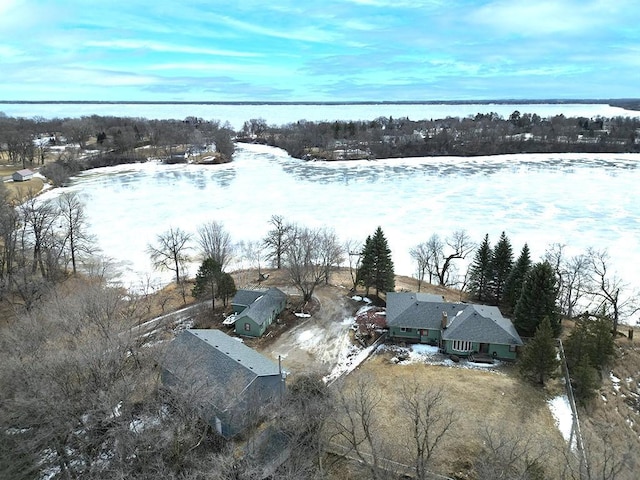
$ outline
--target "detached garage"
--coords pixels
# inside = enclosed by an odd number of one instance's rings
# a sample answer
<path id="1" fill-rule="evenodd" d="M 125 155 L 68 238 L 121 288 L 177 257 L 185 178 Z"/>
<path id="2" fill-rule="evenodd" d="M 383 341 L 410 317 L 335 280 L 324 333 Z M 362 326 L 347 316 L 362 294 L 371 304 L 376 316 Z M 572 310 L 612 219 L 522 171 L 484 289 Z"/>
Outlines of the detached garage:
<path id="1" fill-rule="evenodd" d="M 14 182 L 18 182 L 27 181 L 31 179 L 34 175 L 34 172 L 28 169 L 23 169 L 13 173 L 12 178 Z"/>

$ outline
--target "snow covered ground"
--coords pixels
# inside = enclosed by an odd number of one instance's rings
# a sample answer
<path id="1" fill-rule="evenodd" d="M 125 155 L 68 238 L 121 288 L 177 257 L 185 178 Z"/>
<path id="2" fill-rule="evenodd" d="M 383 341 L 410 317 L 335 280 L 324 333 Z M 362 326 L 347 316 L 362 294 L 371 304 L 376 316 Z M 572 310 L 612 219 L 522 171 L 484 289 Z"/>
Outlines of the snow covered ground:
<path id="1" fill-rule="evenodd" d="M 547 404 L 554 418 L 556 424 L 566 442 L 571 441 L 571 436 L 573 421 L 573 417 L 568 398 L 565 393 L 548 400 Z"/>

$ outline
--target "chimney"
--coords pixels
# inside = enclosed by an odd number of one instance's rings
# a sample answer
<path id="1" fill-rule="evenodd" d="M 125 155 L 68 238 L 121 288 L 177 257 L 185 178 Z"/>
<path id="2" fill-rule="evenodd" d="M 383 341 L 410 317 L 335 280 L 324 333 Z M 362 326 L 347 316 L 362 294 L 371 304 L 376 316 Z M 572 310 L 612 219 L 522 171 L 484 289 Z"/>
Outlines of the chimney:
<path id="1" fill-rule="evenodd" d="M 444 311 L 442 312 L 441 329 L 443 330 L 447 328 L 448 322 L 448 316 L 446 311 Z"/>

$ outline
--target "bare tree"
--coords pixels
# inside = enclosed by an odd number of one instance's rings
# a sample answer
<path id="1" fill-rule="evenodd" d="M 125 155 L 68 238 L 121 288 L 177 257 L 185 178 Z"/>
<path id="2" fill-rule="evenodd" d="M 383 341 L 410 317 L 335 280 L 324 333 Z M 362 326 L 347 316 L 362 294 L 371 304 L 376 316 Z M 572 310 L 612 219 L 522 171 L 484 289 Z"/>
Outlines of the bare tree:
<path id="1" fill-rule="evenodd" d="M 267 235 L 263 240 L 263 244 L 267 253 L 266 254 L 266 259 L 270 260 L 277 269 L 281 269 L 283 259 L 287 246 L 290 241 L 290 236 L 295 228 L 293 224 L 287 223 L 282 215 L 273 215 L 269 222 L 273 228 L 269 231 Z"/>
<path id="2" fill-rule="evenodd" d="M 279 470 L 284 471 L 278 478 L 315 478 L 315 474 L 324 472 L 323 459 L 326 448 L 326 427 L 334 412 L 334 403 L 335 399 L 332 391 L 323 381 L 321 376 L 315 374 L 303 375 L 294 378 L 287 386 L 287 393 L 284 400 L 277 411 L 276 419 L 279 430 L 285 437 L 291 453 L 284 466 Z"/>
<path id="3" fill-rule="evenodd" d="M 82 253 L 91 254 L 93 251 L 94 238 L 87 233 L 87 220 L 84 209 L 84 205 L 76 193 L 63 193 L 58 199 L 58 207 L 62 224 L 63 239 L 62 244 L 64 249 L 68 250 L 72 267 L 73 274 L 77 274 L 77 266 L 78 256 Z"/>
<path id="4" fill-rule="evenodd" d="M 262 242 L 256 241 L 241 241 L 239 245 L 239 249 L 243 258 L 244 258 L 250 263 L 251 267 L 257 269 L 258 273 L 258 282 L 262 281 L 262 272 L 261 274 L 262 263 L 264 259 L 264 248 Z"/>
<path id="5" fill-rule="evenodd" d="M 222 271 L 226 269 L 234 253 L 234 249 L 230 235 L 224 228 L 222 224 L 216 221 L 211 221 L 202 225 L 198 229 L 198 242 L 204 254 L 204 258 L 211 258 L 217 262 L 221 267 Z"/>
<path id="6" fill-rule="evenodd" d="M 429 283 L 432 283 L 432 276 L 429 268 L 433 261 L 432 257 L 433 251 L 428 248 L 428 244 L 426 242 L 422 242 L 411 249 L 410 254 L 416 263 L 416 271 L 418 283 L 418 292 L 420 292 L 422 284 L 427 273 L 429 273 Z"/>
<path id="7" fill-rule="evenodd" d="M 60 126 L 68 142 L 77 143 L 81 149 L 85 148 L 87 140 L 89 139 L 95 128 L 92 121 L 89 117 L 69 119 Z"/>
<path id="8" fill-rule="evenodd" d="M 638 295 L 637 291 L 627 296 L 624 291 L 627 286 L 623 283 L 621 279 L 609 271 L 609 265 L 610 259 L 607 250 L 597 250 L 590 248 L 586 253 L 590 284 L 588 292 L 594 300 L 596 310 L 604 309 L 606 314 L 610 316 L 612 320 L 612 331 L 616 334 L 621 317 L 627 317 L 632 315 L 640 309 Z"/>
<path id="9" fill-rule="evenodd" d="M 45 266 L 44 260 L 47 247 L 52 245 L 53 231 L 54 226 L 59 214 L 56 208 L 49 202 L 39 202 L 35 195 L 31 195 L 19 208 L 20 216 L 24 226 L 24 230 L 32 245 L 33 253 L 32 274 L 39 268 L 43 277 L 47 277 L 48 270 Z"/>
<path id="10" fill-rule="evenodd" d="M 336 439 L 340 445 L 346 446 L 348 452 L 352 452 L 368 468 L 371 479 L 380 479 L 384 475 L 380 463 L 380 453 L 384 450 L 384 446 L 377 431 L 378 427 L 377 422 L 378 414 L 377 410 L 382 398 L 379 390 L 375 388 L 375 384 L 372 379 L 361 376 L 349 390 L 341 392 L 337 400 L 337 409 L 335 420 Z"/>
<path id="11" fill-rule="evenodd" d="M 536 438 L 524 435 L 515 436 L 492 426 L 485 425 L 480 429 L 479 434 L 483 445 L 481 453 L 478 455 L 474 466 L 479 478 L 501 480 L 533 480 L 545 477 L 544 472 L 545 461 L 548 455 L 547 448 Z"/>
<path id="12" fill-rule="evenodd" d="M 15 267 L 14 265 L 17 252 L 17 246 L 19 223 L 19 216 L 10 199 L 8 190 L 1 181 L 0 184 L 0 293 L 11 284 L 11 277 Z"/>
<path id="13" fill-rule="evenodd" d="M 174 272 L 176 282 L 179 286 L 182 282 L 184 265 L 189 260 L 188 251 L 190 248 L 189 243 L 191 239 L 191 235 L 178 228 L 172 228 L 161 234 L 157 235 L 155 245 L 149 243 L 147 250 L 156 269 L 166 269 Z"/>
<path id="14" fill-rule="evenodd" d="M 430 477 L 430 473 L 427 468 L 434 452 L 441 444 L 442 440 L 455 423 L 456 419 L 454 410 L 446 405 L 443 390 L 439 388 L 429 388 L 425 389 L 416 382 L 404 383 L 401 393 L 401 408 L 410 433 L 407 448 L 414 453 L 414 461 L 416 477 L 420 480 L 424 480 Z"/>
<path id="15" fill-rule="evenodd" d="M 438 234 L 433 234 L 427 241 L 425 245 L 426 252 L 425 259 L 425 267 L 429 277 L 429 283 L 433 283 L 433 279 L 440 278 L 441 264 L 442 260 L 444 257 L 444 247 L 446 246 Z"/>
<path id="16" fill-rule="evenodd" d="M 344 242 L 343 247 L 344 252 L 346 252 L 347 256 L 349 272 L 352 283 L 352 291 L 356 290 L 358 278 L 357 273 L 361 263 L 362 257 L 362 248 L 363 242 L 355 239 L 349 239 Z"/>
<path id="17" fill-rule="evenodd" d="M 449 271 L 453 260 L 460 259 L 465 259 L 468 254 L 472 252 L 475 246 L 468 235 L 465 230 L 457 230 L 444 241 L 449 248 L 449 250 L 443 255 L 443 262 L 439 269 L 438 276 L 440 285 L 446 285 L 450 283 L 449 278 Z"/>
<path id="18" fill-rule="evenodd" d="M 571 318 L 574 316 L 574 310 L 583 298 L 586 293 L 588 278 L 588 258 L 584 255 L 576 255 L 565 259 L 564 252 L 565 245 L 555 243 L 551 245 L 545 253 L 544 257 L 554 269 L 558 280 L 558 286 L 559 290 L 558 294 L 559 304 L 563 314 Z"/>
<path id="19" fill-rule="evenodd" d="M 325 284 L 329 284 L 329 278 L 332 270 L 343 262 L 344 249 L 333 229 L 325 228 L 320 231 L 320 243 L 318 246 L 320 254 L 319 253 L 324 269 L 324 278 Z"/>
<path id="20" fill-rule="evenodd" d="M 326 276 L 326 269 L 322 251 L 323 237 L 323 230 L 311 229 L 304 227 L 297 227 L 291 235 L 291 240 L 288 244 L 286 250 L 285 262 L 293 285 L 302 293 L 304 303 L 312 299 L 314 289 L 324 281 Z"/>

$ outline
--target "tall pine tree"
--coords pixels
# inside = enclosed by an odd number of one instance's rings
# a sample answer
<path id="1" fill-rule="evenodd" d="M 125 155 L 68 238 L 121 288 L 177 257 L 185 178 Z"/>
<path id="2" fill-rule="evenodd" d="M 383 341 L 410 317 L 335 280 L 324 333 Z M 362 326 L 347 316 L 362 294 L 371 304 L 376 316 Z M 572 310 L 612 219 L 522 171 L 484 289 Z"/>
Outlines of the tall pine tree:
<path id="1" fill-rule="evenodd" d="M 221 264 L 212 258 L 208 258 L 203 261 L 196 274 L 195 284 L 192 290 L 192 296 L 200 300 L 210 297 L 212 301 L 212 309 L 215 309 L 215 297 L 217 292 L 218 284 L 222 274 Z"/>
<path id="2" fill-rule="evenodd" d="M 525 279 L 520 297 L 516 305 L 514 317 L 514 325 L 521 335 L 527 337 L 533 336 L 536 330 L 544 318 L 548 318 L 554 335 L 559 335 L 561 329 L 559 313 L 557 303 L 557 293 L 556 279 L 553 269 L 547 261 L 533 265 Z"/>
<path id="3" fill-rule="evenodd" d="M 358 275 L 359 282 L 365 286 L 368 292 L 370 287 L 374 287 L 378 296 L 380 291 L 392 291 L 395 287 L 395 281 L 394 266 L 391 257 L 391 252 L 381 227 L 378 227 L 373 236 L 367 237 L 362 253 L 362 260 Z"/>
<path id="4" fill-rule="evenodd" d="M 559 365 L 559 361 L 557 355 L 554 336 L 549 318 L 545 317 L 536 330 L 535 334 L 529 343 L 527 343 L 520 358 L 520 372 L 526 377 L 544 386 L 546 380 L 553 377 Z"/>
<path id="5" fill-rule="evenodd" d="M 494 301 L 496 305 L 502 304 L 503 300 L 504 290 L 506 282 L 513 265 L 513 253 L 510 241 L 503 231 L 493 251 L 492 274 L 491 288 Z"/>
<path id="6" fill-rule="evenodd" d="M 470 267 L 468 290 L 477 301 L 484 302 L 489 301 L 489 286 L 492 275 L 492 271 L 493 253 L 489 241 L 489 237 L 487 233 L 482 243 L 476 251 L 473 262 Z"/>
<path id="7" fill-rule="evenodd" d="M 518 258 L 515 263 L 507 279 L 505 286 L 505 293 L 503 303 L 511 313 L 515 308 L 516 304 L 520 297 L 525 278 L 532 265 L 530 257 L 530 251 L 528 245 L 525 243 Z"/>

